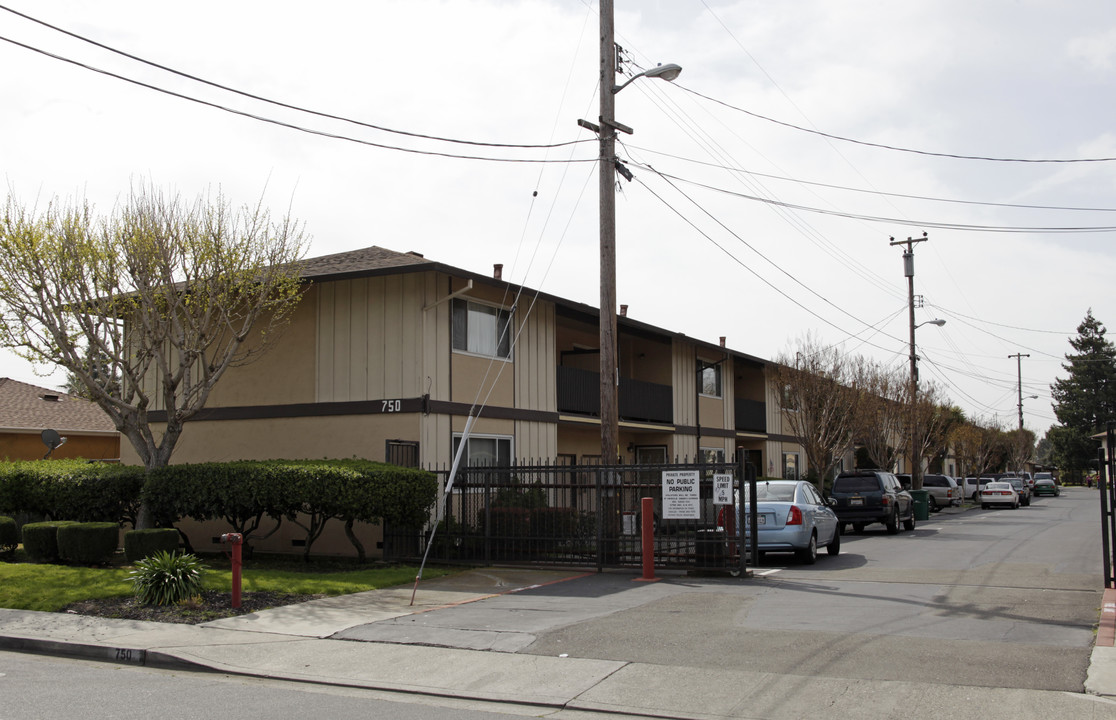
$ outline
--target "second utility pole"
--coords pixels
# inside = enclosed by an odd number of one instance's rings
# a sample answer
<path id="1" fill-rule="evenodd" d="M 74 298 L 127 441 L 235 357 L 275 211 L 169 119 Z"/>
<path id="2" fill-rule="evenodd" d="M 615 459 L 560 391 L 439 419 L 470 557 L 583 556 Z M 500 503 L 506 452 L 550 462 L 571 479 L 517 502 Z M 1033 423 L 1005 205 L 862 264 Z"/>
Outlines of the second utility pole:
<path id="1" fill-rule="evenodd" d="M 913 243 L 928 240 L 925 231 L 922 238 L 909 238 L 905 241 L 897 241 L 892 237 L 890 245 L 907 245 L 907 250 L 903 253 L 904 265 L 904 273 L 908 280 L 910 376 L 910 459 L 911 489 L 922 490 L 921 465 L 921 455 L 919 451 L 917 434 L 917 407 L 918 375 L 915 337 L 914 262 Z"/>
<path id="2" fill-rule="evenodd" d="M 1026 354 L 1016 353 L 1018 354 L 1009 355 L 1008 358 L 1017 358 L 1018 396 L 1018 413 L 1019 429 L 1024 430 L 1023 409 L 1022 400 L 1021 367 L 1021 360 L 1024 356 L 1030 358 L 1030 354 Z"/>

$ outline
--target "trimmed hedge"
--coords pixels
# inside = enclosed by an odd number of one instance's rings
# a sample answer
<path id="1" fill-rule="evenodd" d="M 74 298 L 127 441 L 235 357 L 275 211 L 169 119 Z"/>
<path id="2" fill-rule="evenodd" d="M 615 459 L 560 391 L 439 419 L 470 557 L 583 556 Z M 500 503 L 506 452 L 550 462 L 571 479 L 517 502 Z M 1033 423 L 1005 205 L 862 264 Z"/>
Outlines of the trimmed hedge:
<path id="1" fill-rule="evenodd" d="M 59 558 L 59 554 L 57 534 L 59 527 L 76 524 L 75 521 L 49 521 L 25 524 L 22 529 L 22 542 L 26 553 L 31 561 L 44 563 L 57 562 Z"/>
<path id="2" fill-rule="evenodd" d="M 19 532 L 17 524 L 14 518 L 7 516 L 0 516 L 0 553 L 9 553 L 14 552 L 19 543 Z"/>
<path id="3" fill-rule="evenodd" d="M 57 532 L 58 557 L 63 561 L 76 564 L 104 564 L 110 561 L 118 546 L 119 527 L 116 523 L 106 522 L 89 522 L 58 526 Z"/>
<path id="4" fill-rule="evenodd" d="M 0 463 L 0 512 L 12 514 L 27 513 L 51 519 L 67 518 L 83 522 L 134 523 L 145 478 L 143 467 L 104 463 L 92 463 L 82 460 L 41 460 Z"/>
<path id="5" fill-rule="evenodd" d="M 305 530 L 305 556 L 309 557 L 313 544 L 330 520 L 342 521 L 360 559 L 364 559 L 364 549 L 351 531 L 353 522 L 377 523 L 384 521 L 405 526 L 421 526 L 427 521 L 438 492 L 437 477 L 431 472 L 362 460 L 274 460 L 174 465 L 152 471 L 144 488 L 144 496 L 158 522 L 168 525 L 184 517 L 200 520 L 222 519 L 247 539 L 269 518 L 277 524 L 286 518 Z"/>
<path id="6" fill-rule="evenodd" d="M 402 526 L 418 527 L 425 524 L 438 493 L 437 477 L 431 472 L 356 459 L 327 461 L 250 461 L 173 465 L 146 473 L 142 467 L 64 460 L 0 463 L 0 511 L 10 514 L 27 513 L 54 520 L 64 517 L 84 522 L 134 523 L 142 502 L 148 503 L 155 524 L 166 528 L 186 517 L 201 521 L 225 520 L 233 531 L 251 539 L 267 523 L 273 523 L 264 536 L 271 534 L 285 518 L 306 530 L 306 555 L 329 521 L 339 519 L 362 560 L 365 552 L 352 529 L 355 522 L 379 523 L 383 521 Z M 56 556 L 45 543 L 40 548 L 46 560 Z"/>
<path id="7" fill-rule="evenodd" d="M 180 541 L 180 536 L 178 530 L 174 528 L 151 528 L 153 529 L 131 530 L 124 533 L 124 551 L 127 559 L 131 564 L 160 552 L 173 553 L 177 551 Z"/>

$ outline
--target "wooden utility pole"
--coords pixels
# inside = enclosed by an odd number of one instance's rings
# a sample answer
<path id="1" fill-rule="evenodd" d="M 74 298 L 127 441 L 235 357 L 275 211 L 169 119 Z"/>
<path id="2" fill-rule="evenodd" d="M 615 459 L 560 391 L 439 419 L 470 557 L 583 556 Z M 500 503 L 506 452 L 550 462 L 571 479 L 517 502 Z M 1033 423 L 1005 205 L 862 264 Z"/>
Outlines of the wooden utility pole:
<path id="1" fill-rule="evenodd" d="M 1018 354 L 1009 355 L 1008 358 L 1017 358 L 1018 396 L 1018 421 L 1020 430 L 1024 429 L 1021 374 L 1021 360 L 1024 356 L 1030 358 L 1030 354 L 1026 354 L 1016 353 Z"/>
<path id="2" fill-rule="evenodd" d="M 615 97 L 616 51 L 614 39 L 613 0 L 600 0 L 600 68 L 599 89 L 600 101 L 599 132 L 599 242 L 600 264 L 600 303 L 599 307 L 601 463 L 614 464 L 618 456 L 618 368 L 616 348 L 617 323 L 616 276 L 615 143 Z"/>
<path id="3" fill-rule="evenodd" d="M 891 237 L 890 246 L 906 244 L 907 248 L 903 255 L 904 265 L 904 273 L 908 280 L 910 389 L 910 437 L 911 487 L 915 490 L 922 490 L 921 457 L 918 443 L 917 414 L 918 373 L 915 334 L 914 256 L 913 247 L 914 243 L 929 240 L 925 231 L 922 238 L 909 238 L 905 241 L 897 241 Z"/>

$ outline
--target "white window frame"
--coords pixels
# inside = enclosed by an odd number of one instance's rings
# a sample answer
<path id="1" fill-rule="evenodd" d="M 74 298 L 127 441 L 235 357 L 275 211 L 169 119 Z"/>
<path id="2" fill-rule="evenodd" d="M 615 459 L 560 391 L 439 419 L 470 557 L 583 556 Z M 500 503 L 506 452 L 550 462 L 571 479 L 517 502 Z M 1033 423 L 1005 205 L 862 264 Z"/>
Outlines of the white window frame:
<path id="1" fill-rule="evenodd" d="M 698 366 L 697 379 L 699 386 L 699 395 L 704 397 L 719 398 L 723 398 L 723 375 L 721 371 L 721 367 L 722 363 L 707 361 L 701 358 L 697 358 Z M 716 394 L 705 392 L 705 372 L 713 370 L 716 389 Z"/>
<path id="2" fill-rule="evenodd" d="M 493 440 L 497 441 L 496 452 L 496 465 L 498 465 L 500 460 L 499 441 L 507 441 L 508 447 L 507 459 L 509 466 L 514 458 L 514 435 L 485 434 L 471 433 L 467 441 L 467 448 L 465 453 L 462 458 L 462 466 L 469 467 L 472 463 L 472 442 L 475 440 Z M 452 449 L 453 455 L 455 458 L 463 433 L 454 432 L 452 438 Z"/>
<path id="3" fill-rule="evenodd" d="M 499 360 L 508 361 L 513 360 L 513 348 L 514 320 L 511 311 L 495 304 L 460 298 L 455 298 L 451 304 L 451 348 L 454 353 Z M 491 353 L 475 350 L 468 350 L 470 341 L 474 336 L 470 333 L 468 320 L 471 313 L 482 312 L 486 314 L 491 311 L 496 317 L 495 340 L 495 347 Z M 459 340 L 455 325 L 459 306 L 465 308 L 465 326 L 464 335 L 465 347 L 459 347 Z M 506 317 L 506 329 L 501 330 L 501 317 Z M 500 345 L 506 345 L 506 356 L 500 353 Z"/>

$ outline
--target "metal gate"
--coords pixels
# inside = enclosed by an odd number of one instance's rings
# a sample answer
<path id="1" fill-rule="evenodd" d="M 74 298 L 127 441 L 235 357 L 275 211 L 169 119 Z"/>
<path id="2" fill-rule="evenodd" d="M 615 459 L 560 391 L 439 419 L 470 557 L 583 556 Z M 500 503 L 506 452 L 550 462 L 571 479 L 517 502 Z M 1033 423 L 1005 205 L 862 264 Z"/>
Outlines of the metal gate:
<path id="1" fill-rule="evenodd" d="M 1104 588 L 1116 588 L 1116 570 L 1114 566 L 1113 558 L 1116 541 L 1116 484 L 1113 479 L 1116 474 L 1116 460 L 1112 452 L 1116 438 L 1116 432 L 1112 423 L 1108 422 L 1105 447 L 1098 449 L 1098 482 L 1100 493 Z M 1105 448 L 1108 449 L 1107 458 Z"/>
<path id="2" fill-rule="evenodd" d="M 741 462 L 720 462 L 574 466 L 558 462 L 518 463 L 508 466 L 472 466 L 459 469 L 451 492 L 443 498 L 438 526 L 410 532 L 397 528 L 385 529 L 385 558 L 402 561 L 422 554 L 430 543 L 429 560 L 446 563 L 488 564 L 503 563 L 606 568 L 641 566 L 643 555 L 640 530 L 643 522 L 642 498 L 651 498 L 652 510 L 654 567 L 743 572 L 749 554 L 739 552 L 746 544 L 732 505 L 717 505 L 713 496 L 715 475 L 730 475 L 731 497 L 738 497 L 745 472 L 754 480 L 754 468 Z M 697 479 L 697 518 L 671 519 L 663 504 L 663 473 L 683 473 Z M 449 470 L 438 470 L 444 488 Z M 691 493 L 688 508 L 694 504 Z"/>

